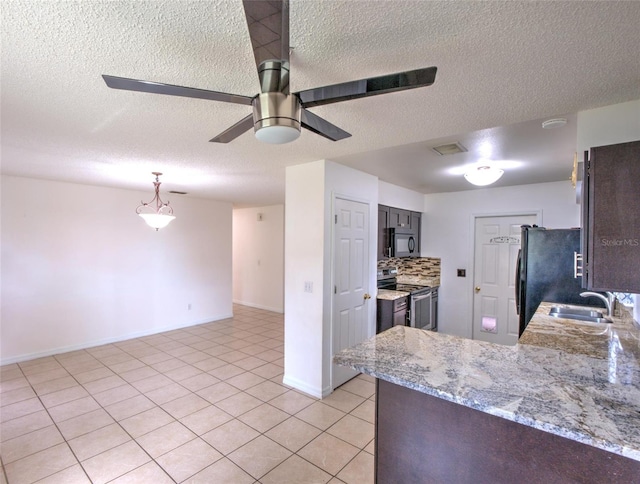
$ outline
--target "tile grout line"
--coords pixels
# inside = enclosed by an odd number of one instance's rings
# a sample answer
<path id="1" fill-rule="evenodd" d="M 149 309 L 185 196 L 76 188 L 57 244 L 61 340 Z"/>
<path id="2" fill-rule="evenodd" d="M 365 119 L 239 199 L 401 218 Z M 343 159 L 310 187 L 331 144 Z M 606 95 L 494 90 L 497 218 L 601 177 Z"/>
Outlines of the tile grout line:
<path id="1" fill-rule="evenodd" d="M 183 443 L 176 448 L 198 439 L 203 440 L 202 436 L 192 431 L 183 423 L 180 420 L 193 414 L 200 410 L 195 410 L 179 419 L 165 410 L 162 406 L 186 396 L 193 395 L 204 398 L 196 392 L 214 385 L 223 382 L 237 389 L 238 393 L 224 398 L 214 403 L 205 398 L 208 404 L 206 408 L 213 406 L 224 412 L 217 404 L 231 398 L 235 395 L 244 394 L 257 398 L 248 391 L 266 382 L 272 382 L 283 387 L 286 391 L 266 400 L 259 398 L 260 404 L 237 415 L 231 415 L 232 419 L 228 421 L 238 421 L 248 426 L 258 433 L 255 437 L 245 442 L 239 447 L 227 453 L 220 452 L 221 458 L 226 458 L 236 463 L 227 456 L 257 439 L 258 437 L 263 436 L 271 442 L 281 447 L 283 446 L 265 434 L 282 423 L 294 417 L 316 429 L 320 432 L 317 436 L 312 439 L 295 452 L 291 451 L 285 447 L 282 447 L 291 453 L 289 456 L 256 480 L 257 482 L 278 467 L 295 455 L 296 456 L 315 468 L 337 479 L 337 475 L 341 472 L 359 455 L 363 452 L 369 454 L 364 448 L 370 445 L 373 438 L 362 446 L 357 446 L 347 441 L 327 432 L 330 428 L 342 421 L 349 415 L 364 423 L 371 423 L 365 419 L 351 413 L 370 400 L 371 397 L 366 397 L 350 391 L 347 389 L 343 389 L 346 393 L 363 400 L 349 411 L 342 410 L 339 406 L 335 406 L 325 403 L 320 399 L 315 399 L 301 408 L 297 409 L 295 413 L 283 412 L 287 415 L 285 419 L 267 428 L 262 431 L 243 422 L 240 418 L 255 409 L 265 405 L 282 412 L 284 411 L 270 403 L 280 396 L 290 392 L 294 392 L 306 396 L 294 388 L 284 385 L 280 382 L 274 380 L 275 376 L 270 378 L 264 377 L 254 371 L 267 365 L 275 365 L 284 371 L 283 367 L 273 361 L 281 360 L 282 356 L 270 361 L 262 359 L 254 353 L 250 353 L 242 350 L 245 348 L 260 346 L 265 349 L 257 354 L 260 354 L 271 351 L 283 353 L 283 350 L 274 350 L 284 344 L 277 338 L 270 337 L 263 334 L 272 333 L 278 330 L 271 328 L 275 325 L 280 325 L 282 322 L 261 320 L 261 324 L 258 327 L 262 329 L 258 332 L 250 331 L 249 328 L 256 329 L 256 324 L 250 325 L 242 320 L 236 329 L 232 318 L 228 318 L 232 321 L 225 320 L 226 325 L 218 328 L 212 327 L 209 331 L 206 327 L 220 322 L 203 323 L 192 328 L 184 328 L 170 331 L 171 334 L 160 333 L 130 340 L 110 344 L 105 346 L 111 346 L 118 351 L 117 355 L 121 353 L 125 355 L 132 361 L 138 362 L 141 366 L 127 370 L 113 370 L 113 366 L 129 362 L 127 361 L 108 363 L 103 361 L 116 354 L 106 354 L 103 357 L 97 356 L 86 350 L 82 351 L 96 361 L 100 363 L 101 367 L 107 369 L 124 382 L 122 385 L 106 389 L 104 393 L 127 385 L 133 388 L 138 392 L 138 396 L 143 396 L 148 399 L 147 392 L 143 392 L 134 386 L 135 381 L 131 382 L 121 377 L 121 375 L 129 371 L 133 371 L 143 368 L 148 368 L 164 376 L 171 381 L 171 384 L 176 384 L 188 393 L 159 404 L 152 400 L 153 408 L 157 408 L 168 414 L 173 420 L 186 428 L 196 436 L 192 439 Z M 215 358 L 225 363 L 217 367 L 230 366 L 239 368 L 243 372 L 223 379 L 213 376 L 219 380 L 215 383 L 196 390 L 192 390 L 182 385 L 181 382 L 191 377 L 183 378 L 177 380 L 165 374 L 168 370 L 163 371 L 157 370 L 151 366 L 154 363 L 147 363 L 139 358 L 156 354 L 164 354 L 170 357 L 166 360 L 160 360 L 158 364 L 172 358 L 180 360 L 184 365 L 174 368 L 176 369 L 189 366 L 200 371 L 203 376 L 216 369 L 214 368 L 207 371 L 195 366 L 198 362 L 208 359 L 198 360 L 191 363 L 181 358 L 196 352 L 206 353 L 210 358 Z M 329 435 L 357 449 L 357 452 L 339 469 L 334 473 L 329 472 L 317 466 L 312 462 L 299 455 L 299 452 L 314 441 L 323 434 Z M 311 423 L 297 417 L 298 414 L 306 409 L 315 403 L 321 403 L 332 409 L 336 410 L 344 414 L 324 430 Z M 101 392 L 91 393 L 84 384 L 79 382 L 76 376 L 78 373 L 72 374 L 64 363 L 66 361 L 56 358 L 57 355 L 53 355 L 54 361 L 63 368 L 68 375 L 72 377 L 75 382 L 86 391 L 91 398 L 98 406 L 102 410 L 113 420 L 124 433 L 142 449 L 152 462 L 154 462 L 174 483 L 175 481 L 159 463 L 138 442 L 121 424 L 121 420 L 116 420 L 102 403 L 94 397 Z M 255 358 L 263 361 L 259 366 L 248 369 L 237 367 L 234 363 L 241 360 L 229 361 L 218 357 L 231 352 L 238 352 L 248 356 L 246 358 Z M 162 336 L 178 344 L 183 348 L 189 348 L 192 350 L 187 353 L 182 353 L 177 356 L 168 352 L 173 349 L 161 349 L 159 346 L 170 343 L 165 341 L 155 345 L 146 341 L 157 336 Z M 236 376 L 243 375 L 249 373 L 262 379 L 262 381 L 245 388 L 237 387 L 231 383 L 226 382 Z M 25 378 L 43 406 L 55 426 L 74 456 L 77 463 L 82 467 L 84 474 L 88 476 L 84 467 L 60 430 L 57 423 L 52 418 L 48 408 L 44 406 L 41 397 L 35 391 L 32 384 L 25 375 L 22 367 L 18 365 L 21 373 Z M 208 354 L 206 349 L 211 349 L 220 346 L 224 347 L 230 351 L 216 355 Z M 212 332 L 232 339 L 222 343 L 215 343 L 216 339 L 216 335 L 211 335 Z M 208 341 L 215 345 L 205 349 L 200 349 L 194 346 Z M 226 345 L 238 342 L 240 341 L 248 344 L 238 348 L 236 348 Z M 186 343 L 182 343 L 183 340 L 187 340 L 198 337 L 200 341 Z M 145 350 L 154 350 L 155 353 L 139 355 Z M 198 473 L 211 466 L 220 460 L 219 459 L 197 472 Z M 110 403 L 110 405 L 118 403 L 129 399 L 128 398 Z M 158 429 L 154 429 L 138 437 L 139 438 L 150 433 Z M 271 347 L 260 344 L 269 341 Z M 85 382 L 87 384 L 92 382 L 101 380 L 102 378 Z M 147 410 L 144 410 L 126 418 L 138 415 Z M 262 337 L 267 339 L 256 341 L 256 337 Z M 120 476 L 124 475 L 136 469 L 130 469 Z M 223 423 L 207 431 L 210 431 L 220 427 Z M 243 315 L 243 319 L 248 317 L 253 318 L 257 316 L 251 316 Z M 208 445 L 219 452 L 216 448 L 207 442 Z M 95 455 L 106 452 L 111 449 L 107 449 Z M 163 456 L 172 451 L 172 450 L 166 452 L 159 457 Z M 69 403 L 78 399 L 74 399 L 64 403 Z M 171 424 L 169 423 L 158 428 L 161 428 Z M 100 429 L 92 429 L 89 433 Z M 247 338 L 254 339 L 248 342 Z M 175 351 L 181 348 L 176 346 Z M 245 472 L 246 470 L 236 464 Z M 74 437 L 77 438 L 87 433 Z M 137 469 L 146 464 L 136 467 Z M 183 338 L 181 334 L 185 334 Z M 136 380 L 141 381 L 144 379 Z"/>

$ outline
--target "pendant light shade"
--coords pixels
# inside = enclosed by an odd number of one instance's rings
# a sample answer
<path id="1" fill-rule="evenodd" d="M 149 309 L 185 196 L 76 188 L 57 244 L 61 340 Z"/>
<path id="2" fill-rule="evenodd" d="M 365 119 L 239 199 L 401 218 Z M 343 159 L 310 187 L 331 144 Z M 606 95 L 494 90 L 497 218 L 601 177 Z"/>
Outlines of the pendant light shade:
<path id="1" fill-rule="evenodd" d="M 501 169 L 487 165 L 476 165 L 465 172 L 464 177 L 470 183 L 479 186 L 484 186 L 489 185 L 495 182 L 503 175 L 504 171 Z"/>
<path id="2" fill-rule="evenodd" d="M 169 202 L 163 203 L 159 194 L 159 186 L 160 188 L 159 176 L 163 174 L 159 172 L 151 172 L 156 177 L 154 182 L 155 196 L 149 203 L 141 202 L 143 203 L 136 208 L 136 213 L 142 217 L 149 226 L 156 229 L 156 231 L 167 226 L 175 217 L 173 214 L 173 208 L 169 206 Z"/>

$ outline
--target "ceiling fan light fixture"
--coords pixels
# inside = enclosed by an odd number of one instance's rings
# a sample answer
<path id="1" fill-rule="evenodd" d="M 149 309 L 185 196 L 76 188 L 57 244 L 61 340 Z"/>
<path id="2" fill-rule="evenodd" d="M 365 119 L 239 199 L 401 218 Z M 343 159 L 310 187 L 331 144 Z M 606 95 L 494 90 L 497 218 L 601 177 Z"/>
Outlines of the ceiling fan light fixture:
<path id="1" fill-rule="evenodd" d="M 285 144 L 296 140 L 300 135 L 300 130 L 290 126 L 269 125 L 261 128 L 256 128 L 255 132 L 255 136 L 259 141 L 274 144 Z"/>
<path id="2" fill-rule="evenodd" d="M 496 182 L 503 174 L 504 170 L 488 165 L 483 164 L 481 165 L 476 165 L 465 172 L 464 177 L 470 183 L 477 186 L 486 186 Z"/>

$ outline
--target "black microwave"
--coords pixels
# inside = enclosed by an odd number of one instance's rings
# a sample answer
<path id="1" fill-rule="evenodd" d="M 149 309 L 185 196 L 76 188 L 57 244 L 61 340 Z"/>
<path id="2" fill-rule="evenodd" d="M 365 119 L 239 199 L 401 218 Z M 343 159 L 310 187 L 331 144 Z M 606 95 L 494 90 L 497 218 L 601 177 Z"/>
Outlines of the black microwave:
<path id="1" fill-rule="evenodd" d="M 390 229 L 391 251 L 391 257 L 419 257 L 418 248 L 416 242 L 416 237 L 414 233 L 409 231 L 404 230 Z"/>

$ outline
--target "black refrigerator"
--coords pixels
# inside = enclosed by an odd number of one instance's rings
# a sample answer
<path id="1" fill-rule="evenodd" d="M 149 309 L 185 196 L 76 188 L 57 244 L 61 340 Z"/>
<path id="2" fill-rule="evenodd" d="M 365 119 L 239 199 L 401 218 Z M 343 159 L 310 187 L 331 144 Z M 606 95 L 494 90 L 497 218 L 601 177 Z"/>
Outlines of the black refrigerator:
<path id="1" fill-rule="evenodd" d="M 523 225 L 521 236 L 521 247 L 518 254 L 515 285 L 516 309 L 519 316 L 519 336 L 521 336 L 536 310 L 542 301 L 567 304 L 590 306 L 605 306 L 600 299 L 595 297 L 581 297 L 579 293 L 583 292 L 580 268 L 581 263 L 576 257 L 581 251 L 581 232 L 580 228 L 562 229 L 547 229 L 540 227 Z"/>

